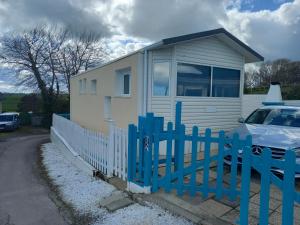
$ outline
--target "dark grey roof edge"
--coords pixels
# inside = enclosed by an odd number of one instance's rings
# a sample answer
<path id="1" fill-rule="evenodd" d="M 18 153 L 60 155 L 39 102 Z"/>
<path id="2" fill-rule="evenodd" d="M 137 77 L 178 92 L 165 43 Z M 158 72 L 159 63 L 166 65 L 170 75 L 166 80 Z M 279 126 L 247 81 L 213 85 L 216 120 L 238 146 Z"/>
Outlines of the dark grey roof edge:
<path id="1" fill-rule="evenodd" d="M 244 43 L 237 38 L 229 32 L 223 28 L 220 28 L 216 29 L 200 32 L 184 35 L 179 36 L 170 38 L 163 39 L 162 41 L 163 45 L 165 45 L 174 44 L 179 42 L 186 41 L 193 39 L 210 36 L 219 34 L 223 34 L 222 33 L 226 35 L 231 39 L 244 48 L 252 54 L 256 56 L 259 60 L 264 61 L 264 57 L 262 56 L 254 50 Z"/>

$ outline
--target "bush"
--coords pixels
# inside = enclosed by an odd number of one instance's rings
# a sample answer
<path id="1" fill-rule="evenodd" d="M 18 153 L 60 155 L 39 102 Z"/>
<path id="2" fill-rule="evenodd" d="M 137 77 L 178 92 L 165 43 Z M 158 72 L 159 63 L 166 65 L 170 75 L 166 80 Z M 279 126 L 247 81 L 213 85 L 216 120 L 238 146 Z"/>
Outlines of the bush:
<path id="1" fill-rule="evenodd" d="M 21 112 L 19 115 L 20 123 L 20 125 L 31 125 L 31 115 L 29 113 L 25 112 Z"/>

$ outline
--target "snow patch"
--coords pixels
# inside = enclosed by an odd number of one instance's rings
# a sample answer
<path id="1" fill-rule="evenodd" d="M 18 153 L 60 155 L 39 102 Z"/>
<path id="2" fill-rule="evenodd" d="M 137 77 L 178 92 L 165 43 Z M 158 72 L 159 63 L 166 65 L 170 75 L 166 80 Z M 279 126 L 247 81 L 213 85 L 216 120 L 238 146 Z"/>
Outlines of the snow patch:
<path id="1" fill-rule="evenodd" d="M 115 187 L 101 180 L 96 179 L 81 171 L 65 158 L 61 150 L 52 143 L 43 145 L 43 162 L 48 171 L 49 175 L 53 181 L 59 188 L 65 201 L 71 203 L 77 211 L 83 214 L 88 213 L 95 217 L 97 221 L 92 225 L 136 225 L 141 224 L 145 225 L 156 224 L 160 225 L 175 224 L 191 224 L 190 222 L 180 217 L 175 216 L 155 205 L 147 203 L 147 206 L 143 206 L 136 204 L 130 206 L 119 210 L 113 213 L 109 213 L 104 209 L 99 207 L 99 203 L 105 198 L 110 196 L 115 192 L 119 192 Z"/>

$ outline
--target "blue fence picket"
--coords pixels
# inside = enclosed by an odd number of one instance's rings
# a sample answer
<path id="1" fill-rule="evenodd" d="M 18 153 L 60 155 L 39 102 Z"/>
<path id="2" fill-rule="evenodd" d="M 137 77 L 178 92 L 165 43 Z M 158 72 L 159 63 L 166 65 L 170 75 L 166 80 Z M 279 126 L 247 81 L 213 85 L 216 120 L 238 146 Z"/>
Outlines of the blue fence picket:
<path id="1" fill-rule="evenodd" d="M 193 128 L 192 135 L 192 150 L 191 163 L 192 171 L 191 169 L 190 185 L 191 189 L 190 190 L 190 194 L 191 196 L 195 196 L 196 192 L 196 182 L 197 162 L 197 157 L 198 135 L 198 127 L 194 126 Z"/>
<path id="2" fill-rule="evenodd" d="M 156 133 L 157 131 L 154 134 L 154 155 L 153 166 L 152 189 L 153 192 L 157 192 L 158 188 L 158 178 L 159 160 L 159 133 Z"/>
<path id="3" fill-rule="evenodd" d="M 262 169 L 261 174 L 261 182 L 260 201 L 260 209 L 259 224 L 262 225 L 268 225 L 269 211 L 269 205 L 270 185 L 270 178 L 271 160 L 271 151 L 269 148 L 265 148 L 262 153 L 261 160 Z"/>
<path id="4" fill-rule="evenodd" d="M 225 137 L 225 133 L 224 131 L 220 131 L 219 134 L 218 150 L 217 173 L 217 184 L 216 197 L 217 199 L 221 199 L 223 194 L 223 182 L 224 164 L 224 153 Z"/>
<path id="5" fill-rule="evenodd" d="M 181 120 L 182 104 L 181 102 L 177 102 L 176 105 L 175 123 L 175 130 L 177 137 L 179 134 L 181 124 Z M 179 142 L 178 138 L 176 139 L 175 140 L 174 157 L 174 166 L 176 170 L 178 168 L 179 160 Z"/>
<path id="6" fill-rule="evenodd" d="M 246 141 L 246 145 L 243 149 L 242 158 L 243 163 L 242 166 L 242 174 L 241 193 L 240 214 L 240 224 L 243 225 L 248 225 L 249 196 L 250 190 L 251 169 L 251 149 L 250 147 L 252 143 L 252 139 L 251 136 L 248 136 Z"/>
<path id="7" fill-rule="evenodd" d="M 138 138 L 139 142 L 139 146 L 138 151 L 139 151 L 138 158 L 138 175 L 140 180 L 143 180 L 143 168 L 144 162 L 143 164 L 144 156 L 144 134 L 145 118 L 143 117 L 139 117 L 138 128 L 138 133 L 139 137 Z"/>
<path id="8" fill-rule="evenodd" d="M 153 144 L 152 136 L 154 129 L 154 114 L 152 113 L 147 113 L 146 116 L 145 124 L 145 128 L 144 153 L 144 185 L 146 186 L 150 186 L 151 182 L 152 170 L 152 142 Z"/>
<path id="9" fill-rule="evenodd" d="M 285 156 L 284 172 L 283 187 L 283 194 L 282 215 L 282 224 L 285 225 L 292 225 L 293 223 L 294 211 L 295 188 L 295 177 L 296 161 L 295 152 L 290 150 L 287 150 Z"/>
<path id="10" fill-rule="evenodd" d="M 171 181 L 172 163 L 172 154 L 173 136 L 173 126 L 172 122 L 169 122 L 167 126 L 167 144 L 166 161 L 166 167 L 165 184 L 165 188 L 166 192 L 170 192 L 171 188 Z"/>
<path id="11" fill-rule="evenodd" d="M 136 175 L 136 161 L 137 143 L 137 128 L 135 125 L 131 124 L 130 123 L 128 130 L 128 152 L 129 150 L 128 157 L 128 166 L 127 164 L 128 172 L 128 181 L 130 182 L 134 180 Z"/>
<path id="12" fill-rule="evenodd" d="M 202 195 L 203 193 L 203 198 L 207 198 L 208 197 L 209 189 L 209 177 L 210 161 L 210 157 L 211 139 L 211 129 L 206 129 L 205 134 L 205 138 L 204 155 L 204 159 L 203 176 L 203 190 Z"/>
<path id="13" fill-rule="evenodd" d="M 183 194 L 183 189 L 184 173 L 183 168 L 184 170 L 184 155 L 185 137 L 185 125 L 181 125 L 179 129 L 179 140 L 178 153 L 178 172 L 177 194 L 180 196 L 184 195 Z"/>
<path id="14" fill-rule="evenodd" d="M 237 183 L 237 174 L 238 156 L 238 151 L 240 146 L 239 143 L 239 136 L 236 132 L 233 136 L 232 146 L 231 153 L 231 162 L 230 181 L 230 193 L 229 198 L 231 201 L 235 201 L 237 192 L 236 193 Z"/>

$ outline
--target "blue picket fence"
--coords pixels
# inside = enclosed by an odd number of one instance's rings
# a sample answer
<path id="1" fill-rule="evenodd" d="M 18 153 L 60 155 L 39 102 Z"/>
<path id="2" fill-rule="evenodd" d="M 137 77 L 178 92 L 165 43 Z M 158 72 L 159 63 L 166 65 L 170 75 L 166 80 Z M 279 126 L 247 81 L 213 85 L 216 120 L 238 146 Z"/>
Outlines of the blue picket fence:
<path id="1" fill-rule="evenodd" d="M 247 149 L 243 152 L 242 161 L 243 159 L 242 170 L 242 181 L 241 188 L 242 186 L 241 199 L 240 224 L 244 225 L 248 225 L 249 203 L 250 180 L 251 178 L 251 169 L 254 169 L 261 174 L 260 204 L 259 215 L 259 225 L 269 225 L 269 207 L 271 184 L 275 185 L 282 193 L 282 212 L 281 225 L 290 225 L 294 224 L 294 202 L 300 203 L 300 193 L 296 191 L 295 184 L 295 174 L 300 172 L 300 164 L 296 164 L 296 159 L 295 152 L 291 150 L 287 150 L 283 158 L 284 159 L 276 159 L 272 158 L 272 150 L 268 148 L 264 148 L 261 155 L 256 155 L 252 153 L 251 149 Z M 277 177 L 273 170 L 279 170 L 284 171 L 283 178 Z"/>
<path id="2" fill-rule="evenodd" d="M 212 136 L 211 129 L 206 129 L 203 135 L 200 134 L 198 127 L 193 127 L 192 134 L 186 134 L 185 126 L 181 122 L 181 103 L 177 103 L 176 108 L 176 122 L 174 127 L 172 122 L 168 122 L 166 131 L 164 128 L 164 118 L 160 117 L 155 117 L 152 113 L 148 113 L 145 117 L 139 117 L 138 128 L 134 125 L 129 126 L 129 151 L 128 180 L 142 186 L 151 186 L 152 192 L 156 192 L 159 188 L 163 188 L 168 192 L 175 189 L 180 196 L 187 191 L 192 197 L 199 191 L 205 199 L 209 193 L 214 193 L 219 199 L 226 195 L 230 200 L 234 201 L 240 192 L 237 186 L 237 163 L 239 150 L 251 145 L 251 139 L 250 135 L 246 140 L 239 139 L 238 135 L 234 135 L 232 139 L 226 138 L 224 131 L 220 131 L 217 136 Z M 232 162 L 230 176 L 230 186 L 224 186 L 223 181 L 224 157 L 230 156 Z M 185 143 L 190 142 L 192 147 L 191 159 L 191 163 L 184 163 L 185 151 Z M 212 164 L 217 164 L 217 179 L 215 183 L 210 183 L 209 178 L 210 168 Z M 163 141 L 166 143 L 166 153 L 163 159 L 159 152 Z M 201 183 L 196 182 L 196 174 L 199 170 L 203 170 L 203 178 Z M 199 159 L 200 145 L 204 145 L 204 155 L 203 159 Z M 218 149 L 217 153 L 212 153 L 211 148 L 214 143 Z M 162 172 L 158 169 L 163 167 L 166 169 Z M 225 146 L 232 146 L 226 149 Z"/>
<path id="3" fill-rule="evenodd" d="M 156 117 L 153 113 L 149 113 L 144 117 L 139 117 L 138 126 L 133 124 L 129 125 L 128 156 L 128 181 L 144 187 L 151 187 L 151 191 L 155 192 L 162 188 L 167 192 L 175 190 L 178 195 L 188 194 L 194 197 L 198 192 L 206 199 L 211 192 L 218 200 L 225 197 L 231 201 L 235 201 L 239 196 L 241 200 L 241 213 L 238 223 L 244 225 L 248 224 L 249 201 L 249 197 L 251 174 L 251 170 L 254 169 L 261 173 L 261 198 L 259 224 L 263 225 L 268 223 L 270 185 L 273 184 L 283 191 L 283 203 L 282 224 L 293 224 L 293 211 L 294 201 L 299 202 L 300 198 L 299 194 L 295 189 L 295 180 L 294 176 L 296 172 L 300 172 L 299 165 L 296 164 L 295 155 L 294 151 L 287 151 L 284 160 L 278 160 L 272 159 L 270 149 L 264 150 L 262 155 L 256 155 L 251 152 L 252 140 L 250 135 L 246 139 L 242 139 L 236 134 L 231 137 L 225 137 L 224 131 L 220 131 L 217 135 L 212 135 L 210 128 L 201 133 L 198 127 L 194 126 L 191 134 L 187 134 L 185 125 L 181 123 L 181 109 L 182 105 L 179 101 L 176 105 L 176 114 L 175 125 L 171 122 L 167 123 L 166 129 L 164 129 L 164 117 Z M 224 185 L 224 157 L 231 159 L 229 185 Z M 241 188 L 238 188 L 238 160 L 243 160 L 242 169 L 242 181 Z M 283 180 L 274 175 L 271 170 L 275 167 L 285 171 Z M 216 181 L 211 182 L 209 178 L 212 164 L 216 169 Z M 185 163 L 186 147 L 188 142 L 191 147 L 190 161 Z M 200 181 L 195 177 L 201 172 L 202 176 Z M 165 150 L 164 155 L 160 154 L 160 150 Z M 217 151 L 212 151 L 212 146 L 216 147 Z M 201 152 L 203 157 L 199 158 Z M 201 146 L 205 147 L 201 151 Z"/>

